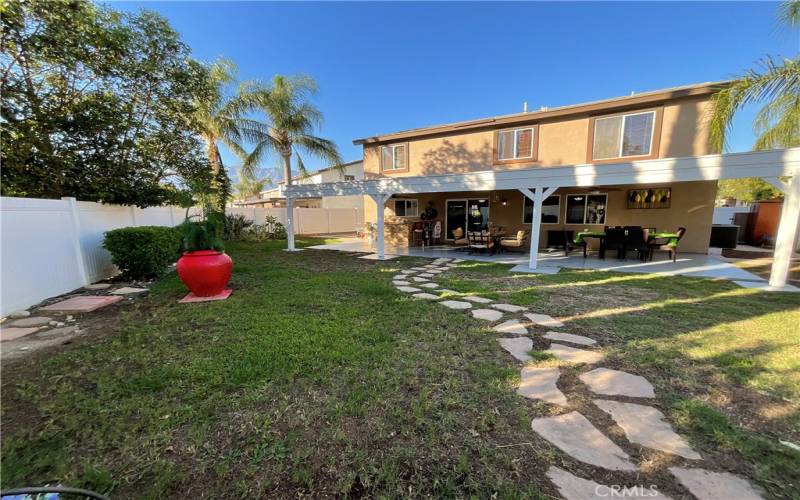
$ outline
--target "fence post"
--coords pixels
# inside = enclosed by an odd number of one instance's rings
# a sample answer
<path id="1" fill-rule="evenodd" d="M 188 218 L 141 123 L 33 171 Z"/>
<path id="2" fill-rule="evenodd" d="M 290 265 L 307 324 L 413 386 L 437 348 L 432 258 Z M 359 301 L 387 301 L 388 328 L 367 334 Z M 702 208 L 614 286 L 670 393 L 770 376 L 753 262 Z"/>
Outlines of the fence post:
<path id="1" fill-rule="evenodd" d="M 254 205 L 253 208 L 253 223 L 255 224 L 259 223 L 257 221 L 257 209 Z"/>
<path id="2" fill-rule="evenodd" d="M 76 198 L 72 197 L 62 197 L 61 199 L 66 202 L 70 213 L 72 233 L 72 241 L 76 256 L 76 262 L 81 281 L 84 286 L 89 284 L 90 280 L 87 274 L 83 251 L 80 239 L 81 230 L 79 213 Z"/>

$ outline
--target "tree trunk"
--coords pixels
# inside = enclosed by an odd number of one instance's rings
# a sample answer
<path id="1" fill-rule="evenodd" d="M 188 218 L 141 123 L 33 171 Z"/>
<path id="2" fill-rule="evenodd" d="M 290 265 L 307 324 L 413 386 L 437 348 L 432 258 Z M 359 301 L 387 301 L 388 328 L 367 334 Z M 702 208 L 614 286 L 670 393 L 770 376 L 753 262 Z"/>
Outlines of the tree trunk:
<path id="1" fill-rule="evenodd" d="M 207 150 L 207 154 L 212 170 L 212 174 L 216 177 L 219 173 L 222 168 L 222 162 L 221 155 L 215 141 L 206 137 Z"/>
<path id="2" fill-rule="evenodd" d="M 292 184 L 291 173 L 291 152 L 288 154 L 282 153 L 283 162 L 284 178 L 285 185 L 288 186 Z"/>

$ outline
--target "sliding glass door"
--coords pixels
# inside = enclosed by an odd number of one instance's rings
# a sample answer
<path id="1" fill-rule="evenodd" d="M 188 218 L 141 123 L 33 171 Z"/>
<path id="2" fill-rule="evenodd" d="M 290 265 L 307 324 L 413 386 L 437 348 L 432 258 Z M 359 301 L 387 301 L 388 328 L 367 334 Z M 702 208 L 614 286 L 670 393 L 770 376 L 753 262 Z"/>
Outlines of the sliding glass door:
<path id="1" fill-rule="evenodd" d="M 489 201 L 485 198 L 477 198 L 475 199 L 463 199 L 447 200 L 446 211 L 446 238 L 452 240 L 453 239 L 453 231 L 458 228 L 468 231 L 479 231 L 487 229 L 489 220 Z"/>

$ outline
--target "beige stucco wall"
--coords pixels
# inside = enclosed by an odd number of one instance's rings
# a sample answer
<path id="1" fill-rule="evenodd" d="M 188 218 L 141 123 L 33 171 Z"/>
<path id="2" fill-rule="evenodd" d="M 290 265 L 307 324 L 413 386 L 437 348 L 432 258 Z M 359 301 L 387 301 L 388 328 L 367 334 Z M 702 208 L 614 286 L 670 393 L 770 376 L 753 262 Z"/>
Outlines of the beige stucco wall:
<path id="1" fill-rule="evenodd" d="M 608 193 L 607 225 L 637 225 L 645 227 L 654 227 L 659 231 L 675 231 L 679 227 L 686 227 L 687 231 L 679 247 L 680 251 L 706 253 L 708 246 L 716 187 L 716 181 L 701 181 L 669 184 L 653 184 L 646 187 L 672 187 L 671 207 L 667 209 L 627 209 L 627 193 L 629 189 L 642 188 L 642 186 L 611 186 L 598 192 Z M 530 230 L 530 224 L 523 224 L 523 195 L 517 191 L 499 191 L 495 192 L 473 192 L 409 195 L 401 197 L 417 199 L 421 211 L 431 200 L 438 213 L 438 217 L 444 224 L 446 200 L 462 198 L 488 198 L 490 203 L 490 220 L 500 226 L 504 226 L 510 234 L 519 230 Z M 563 188 L 556 192 L 561 198 L 559 224 L 543 224 L 541 228 L 540 247 L 547 247 L 547 231 L 564 229 L 577 232 L 584 229 L 601 230 L 603 225 L 564 224 L 566 208 L 566 194 L 586 193 L 586 190 Z M 374 200 L 365 198 L 365 220 L 374 222 L 377 213 Z M 384 213 L 388 222 L 394 220 L 393 205 L 390 199 Z M 414 218 L 403 218 L 408 221 L 418 220 Z M 501 203 L 505 198 L 506 206 Z"/>
<path id="2" fill-rule="evenodd" d="M 587 155 L 590 117 L 586 115 L 539 122 L 538 158 L 537 162 L 527 162 L 500 164 L 493 163 L 494 129 L 416 139 L 407 141 L 409 149 L 409 171 L 400 173 L 381 173 L 379 162 L 380 145 L 364 145 L 364 172 L 399 177 L 461 172 L 542 167 L 586 163 Z M 641 110 L 662 109 L 658 157 L 676 157 L 708 154 L 706 116 L 708 105 L 708 97 L 692 97 L 656 106 L 646 106 Z"/>

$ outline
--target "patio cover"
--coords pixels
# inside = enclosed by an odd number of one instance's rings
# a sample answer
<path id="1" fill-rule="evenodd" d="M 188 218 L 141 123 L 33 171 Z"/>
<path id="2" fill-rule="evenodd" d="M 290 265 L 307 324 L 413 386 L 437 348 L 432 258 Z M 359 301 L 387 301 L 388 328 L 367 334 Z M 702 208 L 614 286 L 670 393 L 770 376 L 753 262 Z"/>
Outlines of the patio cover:
<path id="1" fill-rule="evenodd" d="M 646 184 L 760 177 L 782 191 L 785 197 L 776 243 L 773 267 L 771 272 L 770 285 L 780 288 L 786 284 L 791 257 L 797 237 L 800 216 L 800 147 L 777 150 L 657 159 L 598 165 L 588 164 L 549 166 L 522 169 L 383 178 L 357 181 L 286 186 L 288 250 L 295 250 L 292 217 L 293 200 L 297 198 L 329 196 L 364 195 L 372 197 L 377 204 L 377 231 L 376 252 L 379 259 L 384 258 L 384 205 L 391 195 L 440 192 L 479 191 L 517 189 L 533 201 L 533 215 L 529 269 L 536 270 L 541 208 L 543 200 L 557 189 L 563 187 L 588 187 L 624 184 Z"/>

